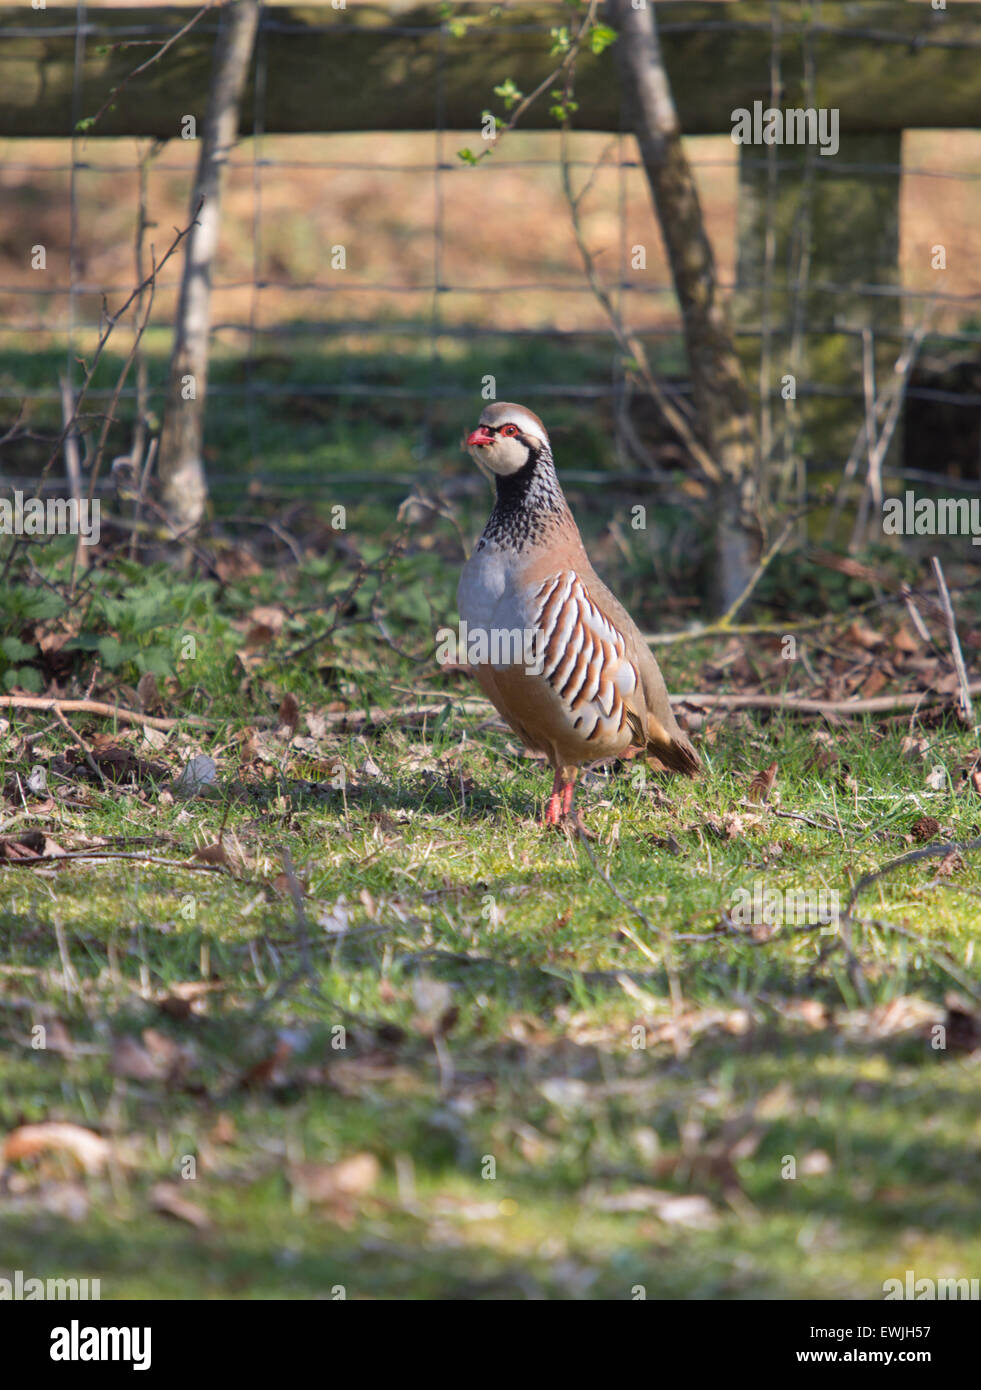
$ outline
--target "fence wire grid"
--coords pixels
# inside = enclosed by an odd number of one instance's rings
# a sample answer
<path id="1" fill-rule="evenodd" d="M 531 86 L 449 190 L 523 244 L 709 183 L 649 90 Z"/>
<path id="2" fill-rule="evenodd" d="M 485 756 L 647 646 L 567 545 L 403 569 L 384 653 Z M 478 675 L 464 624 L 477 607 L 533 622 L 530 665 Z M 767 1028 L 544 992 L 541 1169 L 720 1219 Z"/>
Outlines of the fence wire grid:
<path id="1" fill-rule="evenodd" d="M 212 351 L 240 365 L 237 372 L 216 371 L 208 389 L 216 410 L 239 416 L 258 450 L 257 413 L 263 400 L 322 398 L 340 411 L 370 400 L 413 405 L 420 463 L 446 442 L 448 432 L 509 344 L 518 368 L 498 384 L 498 395 L 527 398 L 544 415 L 552 402 L 607 402 L 621 466 L 630 458 L 620 427 L 631 394 L 623 363 L 579 265 L 559 184 L 560 132 L 517 133 L 477 171 L 456 156 L 475 134 L 446 128 L 441 96 L 447 41 L 441 45 L 432 133 L 267 134 L 268 35 L 275 31 L 300 44 L 314 26 L 289 24 L 265 9 L 253 57 L 254 121 L 230 163 L 222 215 L 222 245 L 213 290 Z M 64 385 L 20 369 L 26 355 L 63 354 L 62 378 L 72 392 L 108 305 L 125 297 L 146 271 L 151 243 L 160 252 L 175 225 L 185 225 L 196 156 L 194 142 L 76 136 L 68 140 L 6 139 L 1 178 L 19 231 L 0 251 L 0 436 L 21 407 L 39 431 L 63 401 Z M 868 306 L 876 348 L 898 358 L 928 304 L 936 317 L 928 341 L 931 358 L 963 369 L 953 387 L 940 370 L 935 381 L 912 377 L 906 402 L 956 411 L 966 434 L 978 433 L 976 474 L 962 467 L 961 486 L 981 488 L 981 134 L 974 132 L 907 132 L 900 162 L 809 159 L 806 179 L 850 175 L 863 182 L 900 180 L 899 257 L 893 280 L 826 279 L 809 273 L 805 260 L 778 287 L 795 305 L 796 344 L 832 333 L 854 339 L 859 359 L 870 328 L 850 311 L 857 302 Z M 587 226 L 619 310 L 684 399 L 687 394 L 678 307 L 633 136 L 570 135 L 567 161 L 580 181 L 593 177 Z M 800 167 L 773 148 L 742 154 L 725 135 L 689 139 L 724 292 L 745 307 L 736 316 L 738 338 L 765 344 L 792 336 L 786 326 L 744 310 L 753 295 L 774 295 L 772 254 L 757 279 L 742 265 L 735 220 L 740 174 L 762 171 L 773 187 Z M 176 257 L 155 286 L 155 310 L 136 376 L 119 397 L 144 433 L 158 427 L 180 272 Z M 80 97 L 86 55 L 107 42 L 163 43 L 174 29 L 149 19 L 126 29 L 103 22 L 99 10 L 79 2 L 74 32 L 73 125 L 84 115 Z M 800 380 L 801 400 L 848 400 L 860 417 L 864 393 L 860 374 L 851 381 Z M 917 260 L 926 237 L 945 244 L 950 268 L 940 287 Z M 938 461 L 907 453 L 898 474 L 929 479 Z M 24 241 L 48 248 L 48 275 L 41 285 L 25 253 Z M 90 426 L 114 390 L 96 385 L 89 392 Z M 323 273 L 333 246 L 345 247 L 346 268 Z M 127 351 L 133 326 L 119 324 L 113 347 Z M 772 380 L 760 394 L 761 421 L 776 395 Z M 563 357 L 582 352 L 589 361 L 565 375 Z M 643 274 L 631 266 L 637 245 L 648 253 Z M 211 483 L 238 481 L 217 464 Z M 26 31 L 24 25 L 0 29 L 0 41 Z M 21 459 L 1 464 L 10 484 Z M 325 350 L 334 375 L 315 369 Z M 219 10 L 200 25 L 217 33 Z M 873 37 L 887 44 L 898 36 L 877 29 Z M 774 40 L 772 77 L 778 78 L 779 51 Z M 479 365 L 463 380 L 460 362 Z M 547 39 L 546 26 L 522 26 Z M 392 33 L 422 32 L 393 23 Z"/>

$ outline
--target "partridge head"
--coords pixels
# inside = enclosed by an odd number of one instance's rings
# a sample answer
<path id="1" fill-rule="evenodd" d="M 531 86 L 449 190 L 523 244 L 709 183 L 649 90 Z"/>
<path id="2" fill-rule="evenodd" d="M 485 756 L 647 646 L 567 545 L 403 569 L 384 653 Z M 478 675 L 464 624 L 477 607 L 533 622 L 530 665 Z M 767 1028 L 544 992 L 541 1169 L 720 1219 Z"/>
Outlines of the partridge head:
<path id="1" fill-rule="evenodd" d="M 659 666 L 630 616 L 594 571 L 558 480 L 547 432 L 537 414 L 518 404 L 497 401 L 483 409 L 477 428 L 466 438 L 466 448 L 478 465 L 495 479 L 497 503 L 462 573 L 458 591 L 459 612 L 470 634 L 484 637 L 477 649 L 487 657 L 475 664 L 477 679 L 493 705 L 529 748 L 543 752 L 555 772 L 543 823 L 554 824 L 570 815 L 579 766 L 620 755 L 633 745 L 668 768 L 692 776 L 701 768 L 698 756 L 674 717 Z"/>

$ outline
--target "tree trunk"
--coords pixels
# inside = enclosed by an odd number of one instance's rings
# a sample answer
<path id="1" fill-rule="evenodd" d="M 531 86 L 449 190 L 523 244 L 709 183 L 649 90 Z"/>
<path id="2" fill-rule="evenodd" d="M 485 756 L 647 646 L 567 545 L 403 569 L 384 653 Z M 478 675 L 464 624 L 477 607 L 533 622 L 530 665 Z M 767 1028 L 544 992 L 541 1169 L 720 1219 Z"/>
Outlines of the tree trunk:
<path id="1" fill-rule="evenodd" d="M 192 215 L 199 208 L 196 222 L 189 233 L 179 301 L 158 466 L 164 506 L 177 531 L 190 534 L 200 525 L 207 499 L 207 485 L 202 459 L 204 414 L 207 388 L 212 273 L 219 240 L 221 194 L 228 157 L 238 137 L 240 105 L 253 49 L 260 8 L 259 0 L 237 0 L 226 8 L 225 23 L 216 40 L 212 77 L 191 204 Z"/>
<path id="2" fill-rule="evenodd" d="M 630 0 L 610 0 L 611 22 L 620 35 L 615 49 L 628 118 L 636 136 L 665 245 L 682 317 L 700 436 L 724 475 L 713 498 L 712 603 L 718 611 L 726 611 L 748 585 L 761 546 L 761 529 L 757 511 L 758 453 L 753 410 L 725 306 L 720 298 L 712 249 L 707 235 L 693 174 L 682 146 L 680 126 L 661 52 L 652 3 L 636 10 Z"/>

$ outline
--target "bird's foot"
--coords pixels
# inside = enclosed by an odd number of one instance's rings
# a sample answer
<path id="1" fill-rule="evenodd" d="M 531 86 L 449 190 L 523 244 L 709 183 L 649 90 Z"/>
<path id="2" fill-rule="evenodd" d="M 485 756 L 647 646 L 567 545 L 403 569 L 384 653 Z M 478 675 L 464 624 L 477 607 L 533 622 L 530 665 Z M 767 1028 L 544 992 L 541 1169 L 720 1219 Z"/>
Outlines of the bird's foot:
<path id="1" fill-rule="evenodd" d="M 547 802 L 542 822 L 544 828 L 560 828 L 580 834 L 589 839 L 595 839 L 594 835 L 585 827 L 578 809 L 573 804 L 575 784 L 571 781 L 554 788 Z"/>
<path id="2" fill-rule="evenodd" d="M 575 808 L 573 812 L 566 819 L 564 823 L 570 831 L 590 841 L 595 842 L 598 838 L 596 834 L 588 829 L 583 821 L 578 808 Z"/>

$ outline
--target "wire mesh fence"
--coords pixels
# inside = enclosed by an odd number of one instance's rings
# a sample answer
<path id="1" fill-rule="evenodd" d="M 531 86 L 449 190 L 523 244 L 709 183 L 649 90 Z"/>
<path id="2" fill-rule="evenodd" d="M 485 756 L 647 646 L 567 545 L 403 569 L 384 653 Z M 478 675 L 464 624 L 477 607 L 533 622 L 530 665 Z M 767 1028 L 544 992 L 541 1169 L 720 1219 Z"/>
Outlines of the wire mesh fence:
<path id="1" fill-rule="evenodd" d="M 441 94 L 448 24 L 433 96 L 433 131 L 304 135 L 268 133 L 269 36 L 301 45 L 312 30 L 266 11 L 254 56 L 252 119 L 231 163 L 224 203 L 222 243 L 214 286 L 209 424 L 222 423 L 221 444 L 243 432 L 252 476 L 263 477 L 263 412 L 312 414 L 334 430 L 371 408 L 381 425 L 409 423 L 417 466 L 457 438 L 465 410 L 492 376 L 498 395 L 528 399 L 542 414 L 585 408 L 610 427 L 622 468 L 632 456 L 622 427 L 631 386 L 603 313 L 583 277 L 561 191 L 560 164 L 566 158 L 578 183 L 591 180 L 583 220 L 606 286 L 682 402 L 688 394 L 677 304 L 633 136 L 627 134 L 520 132 L 476 171 L 457 156 L 474 135 L 447 127 Z M 108 139 L 76 133 L 70 140 L 5 139 L 2 182 L 12 221 L 0 255 L 0 436 L 22 408 L 27 431 L 7 447 L 0 465 L 8 481 L 30 471 L 39 447 L 60 423 L 65 389 L 73 391 L 106 313 L 128 295 L 186 215 L 196 154 L 195 140 Z M 843 401 L 860 421 L 866 392 L 861 373 L 863 346 L 871 330 L 880 363 L 899 357 L 929 305 L 930 331 L 906 389 L 907 424 L 896 468 L 928 475 L 946 463 L 924 446 L 931 419 L 943 419 L 964 487 L 981 486 L 981 132 L 906 131 L 897 160 L 810 159 L 807 178 L 881 182 L 898 189 L 898 260 L 890 279 L 865 279 L 851 265 L 810 267 L 805 254 L 784 269 L 779 291 L 794 301 L 794 332 L 803 342 L 833 334 L 853 343 L 845 376 L 805 371 L 797 387 L 801 402 Z M 776 181 L 798 177 L 799 165 L 773 148 L 747 152 L 723 135 L 689 139 L 722 288 L 733 307 L 751 381 L 760 382 L 760 340 L 790 330 L 772 315 L 773 261 L 748 257 L 737 208 L 754 173 Z M 114 442 L 124 452 L 134 431 L 144 438 L 158 427 L 180 270 L 175 258 L 155 284 L 153 313 L 134 377 L 120 391 Z M 73 123 L 85 115 L 80 95 L 86 58 L 104 43 L 160 44 L 174 32 L 152 18 L 123 31 L 80 2 L 74 29 Z M 97 379 L 88 393 L 83 448 L 115 392 L 111 382 Z M 114 352 L 130 351 L 136 317 L 114 331 Z M 238 483 L 242 473 L 211 459 L 211 482 Z M 779 394 L 772 378 L 760 392 L 762 413 Z M 942 274 L 931 264 L 930 247 L 945 249 Z M 210 31 L 222 22 L 220 13 L 200 21 Z M 325 6 L 323 28 L 336 23 L 337 13 Z M 0 40 L 22 31 L 23 25 L 0 28 Z M 804 224 L 799 247 L 815 232 Z"/>

